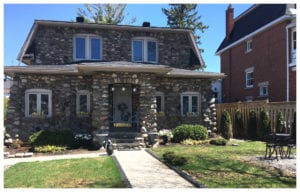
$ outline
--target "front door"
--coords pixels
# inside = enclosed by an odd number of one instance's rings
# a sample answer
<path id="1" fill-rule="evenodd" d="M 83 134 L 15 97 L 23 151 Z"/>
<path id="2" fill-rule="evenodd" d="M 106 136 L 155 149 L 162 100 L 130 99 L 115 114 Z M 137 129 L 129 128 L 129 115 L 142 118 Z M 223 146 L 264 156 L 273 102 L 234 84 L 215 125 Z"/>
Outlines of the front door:
<path id="1" fill-rule="evenodd" d="M 130 84 L 114 84 L 112 88 L 112 94 L 113 98 L 112 107 L 112 115 L 113 115 L 111 127 L 113 130 L 110 131 L 127 131 L 131 130 L 132 126 L 132 114 L 133 116 L 132 109 L 132 85 Z"/>

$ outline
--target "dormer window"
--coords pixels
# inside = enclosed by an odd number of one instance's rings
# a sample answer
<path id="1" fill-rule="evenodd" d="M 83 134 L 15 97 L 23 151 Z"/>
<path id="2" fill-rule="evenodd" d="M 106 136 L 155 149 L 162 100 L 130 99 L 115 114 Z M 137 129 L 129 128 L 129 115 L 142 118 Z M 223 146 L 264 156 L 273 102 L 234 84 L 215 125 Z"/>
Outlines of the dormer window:
<path id="1" fill-rule="evenodd" d="M 252 51 L 252 40 L 247 40 L 246 43 L 246 53 Z"/>
<path id="2" fill-rule="evenodd" d="M 157 58 L 158 52 L 158 44 L 156 40 L 152 38 L 150 38 L 144 37 L 146 38 L 140 37 L 142 38 L 134 38 L 132 41 L 132 61 L 135 62 L 140 62 L 157 63 L 158 61 L 158 56 Z"/>
<path id="3" fill-rule="evenodd" d="M 100 37 L 92 35 L 78 35 L 74 37 L 73 44 L 73 54 L 74 60 L 78 61 L 79 60 L 102 60 L 102 40 Z"/>

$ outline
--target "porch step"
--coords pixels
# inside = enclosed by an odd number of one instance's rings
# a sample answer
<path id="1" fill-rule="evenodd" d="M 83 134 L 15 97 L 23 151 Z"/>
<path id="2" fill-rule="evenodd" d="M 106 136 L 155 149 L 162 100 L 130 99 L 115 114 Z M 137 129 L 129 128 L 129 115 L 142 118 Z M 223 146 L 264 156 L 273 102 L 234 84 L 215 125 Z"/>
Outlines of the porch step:
<path id="1" fill-rule="evenodd" d="M 109 134 L 109 138 L 111 138 L 111 140 L 115 149 L 129 149 L 145 147 L 145 143 L 143 138 L 142 138 L 140 133 L 132 132 L 113 132 Z"/>

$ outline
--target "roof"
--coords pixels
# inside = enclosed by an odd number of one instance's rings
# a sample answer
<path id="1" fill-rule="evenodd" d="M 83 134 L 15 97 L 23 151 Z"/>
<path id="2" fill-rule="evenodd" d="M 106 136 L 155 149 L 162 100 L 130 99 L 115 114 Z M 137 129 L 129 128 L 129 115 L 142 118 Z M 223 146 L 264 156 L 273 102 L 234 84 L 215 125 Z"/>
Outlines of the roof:
<path id="1" fill-rule="evenodd" d="M 219 54 L 234 45 L 241 40 L 248 38 L 254 34 L 265 28 L 274 24 L 290 18 L 296 13 L 291 10 L 295 8 L 295 5 L 291 4 L 257 4 L 259 5 L 254 5 L 247 10 L 235 19 L 233 28 L 227 41 L 226 36 L 215 53 Z"/>
<path id="2" fill-rule="evenodd" d="M 39 65 L 17 66 L 4 66 L 4 73 L 10 76 L 14 76 L 14 74 L 50 74 L 73 75 L 90 75 L 96 72 L 138 72 L 153 73 L 165 77 L 170 77 L 193 78 L 201 78 L 220 79 L 226 76 L 222 73 L 203 72 L 188 70 L 172 68 L 166 65 L 144 64 L 140 63 L 140 64 L 124 61 L 119 61 L 115 62 L 102 62 L 86 63 L 66 65 Z"/>
<path id="3" fill-rule="evenodd" d="M 137 26 L 125 25 L 103 24 L 92 23 L 70 22 L 62 21 L 42 20 L 35 20 L 33 25 L 20 51 L 18 55 L 17 59 L 22 62 L 23 58 L 25 55 L 26 51 L 30 46 L 33 40 L 33 38 L 38 27 L 39 26 L 48 26 L 67 27 L 82 28 L 103 29 L 124 30 L 142 31 L 149 32 L 158 32 L 179 33 L 187 33 L 192 46 L 192 49 L 200 63 L 202 67 L 205 65 L 199 49 L 197 45 L 192 31 L 187 29 L 177 29 L 166 27 L 149 27 Z"/>

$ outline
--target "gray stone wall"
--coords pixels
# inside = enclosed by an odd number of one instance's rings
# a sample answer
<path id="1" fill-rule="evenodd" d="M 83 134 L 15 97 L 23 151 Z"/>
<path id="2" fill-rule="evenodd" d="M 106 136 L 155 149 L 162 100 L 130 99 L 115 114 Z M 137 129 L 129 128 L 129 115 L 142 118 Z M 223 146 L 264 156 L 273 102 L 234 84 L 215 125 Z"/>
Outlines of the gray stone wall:
<path id="1" fill-rule="evenodd" d="M 109 119 L 111 109 L 109 87 L 112 84 L 120 84 L 118 83 L 131 84 L 137 88 L 136 97 L 134 105 L 139 118 L 139 128 L 143 127 L 152 132 L 161 129 L 172 129 L 183 123 L 188 124 L 201 124 L 212 130 L 214 129 L 215 115 L 214 102 L 210 88 L 210 80 L 157 77 L 157 75 L 150 73 L 103 72 L 98 72 L 91 75 L 57 75 L 19 74 L 14 77 L 7 114 L 6 129 L 13 137 L 17 133 L 22 140 L 26 141 L 31 134 L 41 129 L 52 130 L 71 129 L 74 133 L 89 132 L 109 132 Z M 29 89 L 48 89 L 52 91 L 52 117 L 25 117 L 25 91 Z M 200 92 L 201 107 L 199 113 L 195 116 L 182 117 L 180 113 L 180 94 L 187 91 Z M 91 92 L 91 113 L 87 116 L 81 116 L 76 114 L 76 95 L 79 90 L 87 90 Z M 157 115 L 156 110 L 156 91 L 164 92 L 165 98 L 165 111 L 164 115 Z"/>
<path id="2" fill-rule="evenodd" d="M 101 36 L 103 43 L 103 61 L 132 61 L 132 56 L 131 49 L 132 44 L 131 40 L 135 37 L 151 37 L 157 39 L 158 43 L 158 63 L 162 65 L 168 65 L 172 67 L 179 68 L 191 69 L 191 46 L 188 38 L 187 33 L 177 32 L 178 33 L 170 32 L 149 32 L 149 30 L 141 31 L 102 29 L 64 27 L 39 25 L 33 43 L 34 41 L 35 59 L 32 64 L 39 65 L 55 65 L 60 64 L 73 63 L 73 37 L 78 34 L 87 34 Z"/>

